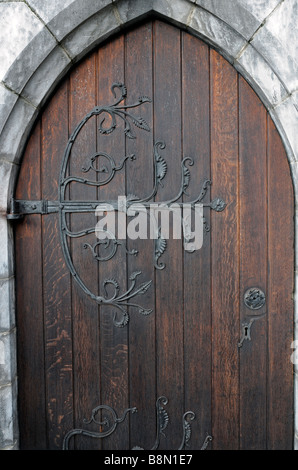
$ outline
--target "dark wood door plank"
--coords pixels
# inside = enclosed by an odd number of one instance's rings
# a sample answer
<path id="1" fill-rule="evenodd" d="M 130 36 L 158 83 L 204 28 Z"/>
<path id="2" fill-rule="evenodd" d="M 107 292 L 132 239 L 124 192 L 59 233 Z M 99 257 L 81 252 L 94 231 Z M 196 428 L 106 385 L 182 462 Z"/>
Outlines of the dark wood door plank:
<path id="1" fill-rule="evenodd" d="M 213 444 L 215 449 L 234 449 L 239 447 L 239 431 L 238 427 L 239 413 L 239 375 L 237 342 L 239 318 L 239 249 L 238 190 L 238 108 L 237 75 L 234 70 L 223 58 L 211 50 L 211 68 L 210 72 L 211 94 L 211 158 L 212 198 L 221 196 L 227 204 L 226 209 L 220 215 L 212 213 L 211 220 L 212 262 L 212 362 L 213 366 L 212 379 L 212 433 L 214 437 Z"/>

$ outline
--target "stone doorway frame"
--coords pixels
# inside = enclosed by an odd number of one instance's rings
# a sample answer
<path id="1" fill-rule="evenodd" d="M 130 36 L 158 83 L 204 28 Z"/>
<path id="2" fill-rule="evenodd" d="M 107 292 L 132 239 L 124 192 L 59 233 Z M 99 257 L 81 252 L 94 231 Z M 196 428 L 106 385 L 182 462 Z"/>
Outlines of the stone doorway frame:
<path id="1" fill-rule="evenodd" d="M 57 0 L 50 2 L 43 0 L 21 0 L 17 1 L 1 0 L 0 5 L 2 57 L 0 68 L 0 268 L 0 449 L 18 449 L 17 386 L 14 261 L 13 229 L 6 216 L 16 183 L 22 155 L 28 137 L 41 109 L 61 79 L 73 65 L 107 38 L 142 20 L 153 16 L 161 18 L 202 39 L 228 60 L 253 88 L 269 112 L 281 136 L 290 165 L 295 195 L 295 209 L 298 201 L 298 118 L 297 28 L 298 10 L 297 0 L 223 0 L 219 2 L 211 0 L 90 0 Z M 296 365 L 295 376 L 295 441 L 292 448 L 298 449 L 298 382 Z M 298 318 L 298 301 L 297 297 L 298 277 L 298 245 L 296 236 L 295 250 L 296 256 L 295 281 L 295 326 Z M 298 218 L 295 210 L 295 233 L 298 228 Z M 293 351 L 289 344 L 289 361 Z M 294 336 L 298 338 L 297 329 Z"/>

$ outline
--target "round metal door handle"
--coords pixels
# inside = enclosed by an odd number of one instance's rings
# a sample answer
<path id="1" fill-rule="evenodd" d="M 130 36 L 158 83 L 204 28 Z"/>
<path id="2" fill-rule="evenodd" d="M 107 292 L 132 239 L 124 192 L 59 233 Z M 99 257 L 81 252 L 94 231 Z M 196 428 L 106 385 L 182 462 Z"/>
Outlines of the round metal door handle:
<path id="1" fill-rule="evenodd" d="M 245 306 L 252 310 L 257 310 L 264 306 L 266 302 L 266 298 L 264 292 L 260 289 L 256 287 L 254 287 L 247 290 L 244 295 L 244 300 Z"/>

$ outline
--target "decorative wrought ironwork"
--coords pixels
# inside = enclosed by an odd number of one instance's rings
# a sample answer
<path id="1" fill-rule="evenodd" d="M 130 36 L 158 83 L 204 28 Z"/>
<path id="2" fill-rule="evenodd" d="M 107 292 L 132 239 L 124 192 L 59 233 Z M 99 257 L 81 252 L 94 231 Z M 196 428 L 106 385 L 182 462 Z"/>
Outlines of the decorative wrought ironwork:
<path id="1" fill-rule="evenodd" d="M 114 409 L 107 405 L 101 405 L 92 410 L 91 418 L 88 420 L 83 420 L 84 424 L 87 425 L 94 423 L 99 426 L 99 432 L 93 432 L 82 428 L 70 430 L 63 439 L 63 450 L 69 450 L 69 443 L 72 437 L 77 436 L 82 436 L 100 439 L 110 436 L 115 430 L 117 426 L 125 420 L 128 413 L 137 413 L 137 407 L 127 408 L 119 419 Z M 150 450 L 157 450 L 160 445 L 161 436 L 166 437 L 164 432 L 168 426 L 169 420 L 168 414 L 164 408 L 168 403 L 168 399 L 164 396 L 160 396 L 156 402 L 156 437 L 154 445 Z M 177 450 L 182 450 L 186 447 L 188 447 L 191 436 L 191 423 L 195 418 L 194 412 L 190 411 L 184 413 L 182 419 L 183 435 L 181 443 Z M 206 450 L 209 444 L 212 440 L 212 437 L 208 433 L 200 450 Z M 134 450 L 146 450 L 141 447 L 136 446 L 131 449 Z M 99 414 L 100 419 L 96 418 Z"/>
<path id="2" fill-rule="evenodd" d="M 164 396 L 162 396 L 157 399 L 156 404 L 156 424 L 157 422 L 156 438 L 155 442 L 153 446 L 150 450 L 156 450 L 159 448 L 161 437 L 162 436 L 166 437 L 164 432 L 168 425 L 169 421 L 169 416 L 164 407 L 168 403 L 168 399 Z M 195 418 L 195 414 L 193 411 L 189 411 L 185 413 L 184 412 L 182 420 L 183 434 L 181 444 L 177 450 L 182 450 L 186 447 L 189 446 L 189 442 L 191 437 L 191 423 Z M 212 437 L 208 433 L 200 450 L 206 450 L 208 444 L 212 441 Z M 134 446 L 132 450 L 146 450 L 143 448 L 138 446 Z"/>
<path id="3" fill-rule="evenodd" d="M 261 308 L 265 305 L 266 299 L 264 292 L 261 289 L 257 288 L 250 288 L 245 292 L 244 297 L 244 302 L 246 306 L 247 307 L 252 310 L 257 310 Z"/>
<path id="4" fill-rule="evenodd" d="M 144 118 L 134 114 L 133 110 L 146 103 L 151 103 L 151 99 L 146 96 L 141 96 L 134 104 L 124 104 L 127 94 L 127 89 L 123 83 L 113 83 L 111 89 L 116 102 L 107 106 L 96 106 L 85 116 L 72 132 L 66 146 L 62 161 L 58 189 L 58 201 L 26 201 L 13 199 L 11 205 L 11 212 L 7 217 L 12 220 L 16 220 L 27 214 L 40 214 L 59 213 L 60 227 L 60 235 L 63 253 L 69 270 L 75 280 L 85 293 L 99 304 L 113 305 L 120 309 L 123 316 L 120 322 L 114 318 L 115 326 L 124 326 L 128 321 L 127 311 L 123 309 L 125 294 L 120 298 L 109 299 L 97 295 L 89 290 L 74 265 L 70 251 L 70 245 L 69 241 L 73 238 L 82 238 L 96 233 L 96 227 L 88 227 L 83 230 L 73 231 L 69 225 L 69 214 L 95 212 L 97 207 L 102 204 L 119 211 L 117 201 L 77 201 L 68 199 L 70 185 L 74 183 L 92 186 L 99 188 L 110 183 L 116 174 L 122 170 L 128 161 L 133 162 L 136 158 L 135 154 L 123 156 L 117 165 L 115 158 L 108 154 L 101 151 L 94 153 L 86 159 L 81 168 L 84 177 L 71 175 L 69 170 L 73 146 L 80 132 L 92 117 L 102 118 L 97 128 L 101 134 L 106 136 L 113 133 L 117 127 L 119 119 L 124 122 L 124 132 L 127 138 L 136 139 L 133 126 L 150 133 L 150 128 Z M 154 199 L 167 174 L 168 166 L 160 152 L 166 148 L 165 142 L 159 141 L 154 144 L 153 152 L 154 158 L 154 168 L 153 187 L 150 193 L 144 197 L 138 197 L 134 195 L 127 196 L 125 206 L 121 209 L 129 215 L 129 209 L 135 204 L 142 204 L 147 209 Z M 129 250 L 125 243 L 108 230 L 102 230 L 106 238 L 91 243 L 85 239 L 82 244 L 85 249 L 89 249 L 94 259 L 99 262 L 105 262 L 111 259 L 117 252 L 119 246 L 124 246 L 127 254 L 136 256 L 139 252 L 135 249 Z M 189 168 L 195 163 L 190 157 L 184 157 L 181 163 L 181 183 L 176 195 L 171 199 L 161 202 L 164 207 L 175 203 L 182 209 L 184 204 L 181 200 L 182 196 L 186 195 L 191 176 Z M 193 209 L 197 203 L 217 212 L 223 211 L 227 205 L 222 198 L 217 197 L 208 203 L 202 203 L 212 182 L 208 179 L 204 179 L 199 196 L 187 203 Z M 167 248 L 167 242 L 160 229 L 157 225 L 154 247 L 153 261 L 155 268 L 160 270 L 165 268 L 165 263 L 159 261 Z M 204 218 L 204 228 L 207 233 L 211 229 Z M 138 307 L 140 313 L 145 314 L 152 311 Z M 96 178 L 91 180 L 85 174 L 95 174 Z M 142 289 L 137 290 L 134 295 L 138 295 Z M 189 240 L 184 236 L 184 243 Z M 151 281 L 145 285 L 150 286 Z"/>
<path id="5" fill-rule="evenodd" d="M 164 432 L 169 422 L 169 417 L 167 413 L 164 408 L 164 406 L 168 403 L 168 399 L 166 397 L 162 396 L 157 399 L 156 404 L 156 426 L 157 424 L 156 433 L 156 437 L 155 442 L 151 450 L 156 450 L 159 448 L 161 436 L 165 436 Z M 131 450 L 144 450 L 142 447 L 136 446 Z"/>
<path id="6" fill-rule="evenodd" d="M 178 449 L 179 450 L 183 450 L 188 444 L 190 440 L 191 436 L 191 424 L 190 424 L 195 418 L 195 413 L 191 411 L 184 413 L 182 421 L 183 421 L 183 436 L 181 444 Z"/>
<path id="7" fill-rule="evenodd" d="M 137 127 L 144 130 L 150 132 L 150 128 L 147 123 L 142 117 L 136 116 L 127 111 L 128 109 L 132 109 L 137 107 L 146 102 L 152 102 L 152 100 L 146 96 L 140 96 L 138 102 L 131 105 L 127 105 L 119 106 L 124 100 L 127 96 L 127 90 L 126 86 L 122 83 L 114 83 L 111 88 L 111 90 L 115 98 L 118 97 L 114 89 L 120 89 L 120 97 L 113 105 L 99 108 L 95 109 L 99 111 L 98 114 L 99 115 L 107 113 L 111 118 L 112 122 L 110 126 L 106 128 L 102 127 L 105 121 L 104 117 L 99 126 L 99 131 L 103 134 L 110 134 L 116 129 L 117 121 L 116 117 L 120 117 L 124 121 L 125 125 L 124 133 L 127 137 L 131 139 L 135 139 L 136 137 L 132 130 L 131 126 L 130 121 Z"/>
<path id="8" fill-rule="evenodd" d="M 137 309 L 140 314 L 144 315 L 148 315 L 152 313 L 152 309 L 146 309 L 137 304 L 131 303 L 129 301 L 136 296 L 145 294 L 152 284 L 151 280 L 143 283 L 136 288 L 136 282 L 137 276 L 141 275 L 141 271 L 137 271 L 132 274 L 129 279 L 131 281 L 131 285 L 127 291 L 121 295 L 119 295 L 120 291 L 119 285 L 117 281 L 113 279 L 108 279 L 104 280 L 103 285 L 105 296 L 98 296 L 96 299 L 97 303 L 104 305 L 108 305 L 116 307 L 121 312 L 122 316 L 121 321 L 117 320 L 117 313 L 114 314 L 114 325 L 118 327 L 123 327 L 127 324 L 129 320 L 129 316 L 125 307 L 133 307 Z M 112 286 L 114 290 L 114 294 L 109 297 L 107 290 L 108 285 Z"/>
<path id="9" fill-rule="evenodd" d="M 63 442 L 63 450 L 69 450 L 69 443 L 71 438 L 75 436 L 82 436 L 94 438 L 98 439 L 102 439 L 111 435 L 115 430 L 118 425 L 124 421 L 128 413 L 135 413 L 138 411 L 135 407 L 126 409 L 123 414 L 119 419 L 114 409 L 109 406 L 105 405 L 101 405 L 92 410 L 92 414 L 90 420 L 84 420 L 84 424 L 89 425 L 93 422 L 99 426 L 100 432 L 94 432 L 84 429 L 74 429 L 68 432 L 65 436 Z M 102 414 L 102 417 L 100 421 L 96 418 L 98 414 Z"/>

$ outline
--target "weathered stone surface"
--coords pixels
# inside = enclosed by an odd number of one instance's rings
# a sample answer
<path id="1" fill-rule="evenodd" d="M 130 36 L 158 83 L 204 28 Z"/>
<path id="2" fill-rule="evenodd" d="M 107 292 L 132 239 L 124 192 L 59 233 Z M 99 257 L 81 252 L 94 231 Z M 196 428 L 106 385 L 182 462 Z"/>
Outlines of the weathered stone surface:
<path id="1" fill-rule="evenodd" d="M 251 43 L 256 49 L 273 67 L 274 72 L 278 75 L 287 90 L 292 91 L 298 89 L 298 68 L 297 64 L 298 50 L 298 31 L 297 27 L 298 11 L 298 5 L 296 0 L 287 0 L 280 5 L 272 14 L 268 19 L 264 25 L 255 35 Z"/>
<path id="2" fill-rule="evenodd" d="M 13 384 L 5 387 L 0 387 L 0 449 L 14 448 L 18 436 L 17 413 L 17 385 L 15 380 Z"/>
<path id="3" fill-rule="evenodd" d="M 6 333 L 0 333 L 0 385 L 8 384 L 12 382 L 16 375 L 16 330 L 12 330 Z"/>
<path id="4" fill-rule="evenodd" d="M 238 2 L 239 3 L 261 22 L 273 11 L 282 0 L 237 0 Z M 229 0 L 224 0 L 225 4 L 230 3 Z"/>
<path id="5" fill-rule="evenodd" d="M 10 331 L 15 325 L 15 291 L 14 278 L 12 277 L 8 279 L 0 279 L 0 332 L 6 331 Z"/>
<path id="6" fill-rule="evenodd" d="M 49 55 L 46 61 L 42 62 L 40 66 L 36 70 L 22 92 L 22 97 L 30 101 L 36 107 L 41 106 L 59 80 L 71 66 L 71 60 L 60 46 L 57 46 Z"/>
<path id="7" fill-rule="evenodd" d="M 45 23 L 47 23 L 62 12 L 65 9 L 76 2 L 76 0 L 52 0 L 48 1 L 42 0 L 27 0 L 27 2 L 36 13 L 42 18 Z"/>
<path id="8" fill-rule="evenodd" d="M 283 48 L 287 50 L 287 54 L 291 56 L 297 63 L 298 59 L 298 29 L 297 25 L 298 15 L 298 4 L 297 0 L 288 0 L 281 3 L 279 7 L 275 9 L 266 22 L 266 28 L 270 31 L 273 36 L 278 38 L 280 42 L 283 46 Z"/>
<path id="9" fill-rule="evenodd" d="M 287 97 L 287 92 L 277 76 L 268 63 L 250 44 L 243 51 L 235 62 L 234 65 L 239 72 L 251 83 L 253 78 L 253 84 L 257 89 L 258 93 L 265 104 L 266 103 L 267 107 L 275 106 Z"/>
<path id="10" fill-rule="evenodd" d="M 207 10 L 232 27 L 241 35 L 248 40 L 250 39 L 260 25 L 261 23 L 248 9 L 244 8 L 242 4 L 234 0 L 232 7 L 227 4 L 231 2 L 214 0 L 197 0 L 196 4 Z"/>
<path id="11" fill-rule="evenodd" d="M 80 59 L 86 52 L 90 50 L 113 33 L 119 31 L 120 27 L 120 22 L 114 12 L 114 7 L 111 5 L 90 18 L 89 21 L 84 23 L 76 29 L 61 43 L 71 57 L 76 60 Z"/>
<path id="12" fill-rule="evenodd" d="M 287 99 L 274 108 L 274 113 L 277 117 L 283 129 L 283 133 L 286 129 L 286 138 L 288 142 L 295 157 L 295 160 L 298 161 L 298 131 L 297 133 L 298 125 L 298 112 L 295 106 L 295 103 L 291 97 Z M 298 179 L 295 183 L 298 184 Z"/>
<path id="13" fill-rule="evenodd" d="M 56 41 L 45 27 L 41 32 L 37 34 L 23 50 L 21 55 L 18 56 L 4 76 L 3 81 L 6 85 L 17 93 L 21 93 L 28 81 L 50 53 L 57 45 Z"/>
<path id="14" fill-rule="evenodd" d="M 182 0 L 140 0 L 136 2 L 133 0 L 124 0 L 115 4 L 122 22 L 126 24 L 148 14 L 153 11 L 168 18 L 169 19 L 174 21 L 183 25 L 188 23 L 188 19 L 192 10 L 193 10 L 194 6 L 193 2 Z"/>
<path id="15" fill-rule="evenodd" d="M 13 274 L 13 267 L 14 269 L 13 263 L 14 259 L 13 252 L 13 236 L 12 229 L 6 219 L 6 215 L 0 215 L 0 244 L 1 248 L 0 253 L 0 279 L 6 279 L 10 278 Z M 8 310 L 5 311 L 8 313 Z M 9 322 L 9 319 L 6 320 Z"/>
<path id="16" fill-rule="evenodd" d="M 188 25 L 190 21 L 190 16 L 194 9 L 194 5 L 188 3 L 183 0 L 153 0 L 153 10 L 183 25 Z"/>
<path id="17" fill-rule="evenodd" d="M 213 45 L 218 49 L 220 48 L 223 55 L 230 60 L 236 57 L 237 55 L 246 43 L 246 40 L 232 28 L 223 21 L 197 6 L 194 11 L 189 25 L 191 30 L 197 33 Z"/>
<path id="18" fill-rule="evenodd" d="M 5 76 L 7 71 L 17 58 L 36 35 L 43 29 L 43 25 L 26 4 L 22 2 L 2 2 L 0 5 L 0 12 L 1 24 L 0 33 L 1 49 L 0 72 L 0 81 Z"/>
<path id="19" fill-rule="evenodd" d="M 124 0 L 120 2 L 115 2 L 115 7 L 119 16 L 121 23 L 126 23 L 134 20 L 142 15 L 146 14 L 151 11 L 153 11 L 153 6 L 154 0 L 142 0 L 135 2 L 132 0 Z"/>
<path id="20" fill-rule="evenodd" d="M 58 12 L 58 9 L 53 8 L 48 8 L 47 4 L 52 2 L 42 2 L 41 0 L 38 2 L 40 7 L 38 12 L 42 10 L 44 15 L 47 20 L 47 25 L 57 39 L 61 41 L 87 20 L 102 10 L 108 5 L 111 5 L 111 0 L 76 0 L 69 3 Z M 61 4 L 60 0 L 58 3 Z M 49 18 L 53 15 L 51 19 Z"/>
<path id="21" fill-rule="evenodd" d="M 15 176 L 17 172 L 17 166 L 11 163 L 0 158 L 0 179 L 1 183 L 0 188 L 0 216 L 6 213 L 7 208 L 8 196 L 10 189 L 10 182 Z"/>
<path id="22" fill-rule="evenodd" d="M 0 159 L 1 159 L 17 163 L 20 158 L 21 147 L 22 143 L 25 143 L 30 131 L 29 123 L 33 123 L 33 119 L 37 114 L 37 109 L 24 100 L 19 98 L 10 115 L 9 119 L 4 127 L 0 137 Z M 2 202 L 0 198 L 0 203 Z"/>
<path id="23" fill-rule="evenodd" d="M 1 133 L 8 117 L 10 113 L 18 98 L 17 95 L 6 88 L 0 83 L 0 133 Z"/>

